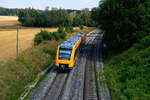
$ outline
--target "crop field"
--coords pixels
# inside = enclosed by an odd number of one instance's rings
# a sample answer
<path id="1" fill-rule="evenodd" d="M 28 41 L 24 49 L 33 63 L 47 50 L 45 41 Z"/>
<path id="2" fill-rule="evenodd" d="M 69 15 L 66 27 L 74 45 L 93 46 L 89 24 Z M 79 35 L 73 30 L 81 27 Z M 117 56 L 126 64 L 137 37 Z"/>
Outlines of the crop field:
<path id="1" fill-rule="evenodd" d="M 22 27 L 18 21 L 18 17 L 10 16 L 0 16 L 0 62 L 3 61 L 5 61 L 9 59 L 10 58 L 14 58 L 16 54 L 16 33 L 17 35 L 16 27 L 19 26 L 19 52 L 21 52 L 26 49 L 31 47 L 33 44 L 33 42 L 35 34 L 36 34 L 43 28 L 28 28 Z M 57 31 L 57 28 L 44 28 L 48 31 L 52 32 Z"/>

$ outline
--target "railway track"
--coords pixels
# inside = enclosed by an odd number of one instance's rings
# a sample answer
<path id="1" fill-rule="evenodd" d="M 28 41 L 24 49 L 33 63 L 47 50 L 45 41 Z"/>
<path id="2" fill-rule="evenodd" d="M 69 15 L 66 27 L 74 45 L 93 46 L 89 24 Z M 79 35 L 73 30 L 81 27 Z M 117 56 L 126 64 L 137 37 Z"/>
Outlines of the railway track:
<path id="1" fill-rule="evenodd" d="M 49 87 L 49 88 L 44 98 L 44 100 L 61 100 L 61 98 L 64 92 L 65 86 L 66 88 L 66 83 L 68 79 L 70 72 L 68 71 L 63 72 L 57 71 L 57 73 L 54 79 L 53 80 L 53 81 Z"/>
<path id="2" fill-rule="evenodd" d="M 48 80 L 52 80 L 47 82 L 48 85 L 47 86 L 43 88 L 44 85 L 46 85 L 46 83 L 43 85 L 41 85 L 41 88 L 45 89 L 42 96 L 41 95 L 39 92 L 37 96 L 35 91 L 35 96 L 32 96 L 33 98 L 29 100 L 102 100 L 101 97 L 101 93 L 99 83 L 98 75 L 99 75 L 97 66 L 96 64 L 100 58 L 99 57 L 99 53 L 101 40 L 102 36 L 97 32 L 101 32 L 99 30 L 95 30 L 86 37 L 86 44 L 79 56 L 77 60 L 74 68 L 69 72 L 58 72 L 56 68 L 53 72 L 52 70 L 49 75 L 53 75 L 51 76 L 49 76 L 46 81 Z M 38 89 L 41 90 L 43 89 Z M 103 100 L 105 100 L 104 98 Z"/>
<path id="3" fill-rule="evenodd" d="M 97 52 L 99 48 L 97 48 L 97 44 L 99 39 L 100 39 L 100 37 L 99 33 L 96 34 L 94 33 L 89 36 L 94 38 L 93 39 L 93 40 L 87 44 L 90 45 L 86 48 L 88 48 L 88 53 L 87 53 L 89 57 L 88 59 L 87 57 L 87 62 L 86 64 L 84 78 L 85 76 L 84 81 L 84 91 L 83 100 L 100 100 L 100 92 L 98 79 L 97 74 L 97 69 L 95 63 L 96 59 L 95 59 L 98 55 L 97 56 Z"/>

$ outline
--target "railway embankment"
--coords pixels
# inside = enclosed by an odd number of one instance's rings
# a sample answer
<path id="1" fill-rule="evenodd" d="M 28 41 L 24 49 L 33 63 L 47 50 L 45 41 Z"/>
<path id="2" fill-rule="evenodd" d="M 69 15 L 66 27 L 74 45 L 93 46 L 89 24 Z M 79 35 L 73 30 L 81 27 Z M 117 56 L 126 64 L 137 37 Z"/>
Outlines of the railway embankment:
<path id="1" fill-rule="evenodd" d="M 149 100 L 150 98 L 150 90 L 149 86 L 150 80 L 150 73 L 149 75 L 150 67 L 150 35 L 148 35 L 140 40 L 127 50 L 123 51 L 124 52 L 117 54 L 115 57 L 114 54 L 110 57 L 108 57 L 105 61 L 105 71 L 105 75 L 107 79 L 107 82 L 109 86 L 111 93 L 112 100 Z"/>

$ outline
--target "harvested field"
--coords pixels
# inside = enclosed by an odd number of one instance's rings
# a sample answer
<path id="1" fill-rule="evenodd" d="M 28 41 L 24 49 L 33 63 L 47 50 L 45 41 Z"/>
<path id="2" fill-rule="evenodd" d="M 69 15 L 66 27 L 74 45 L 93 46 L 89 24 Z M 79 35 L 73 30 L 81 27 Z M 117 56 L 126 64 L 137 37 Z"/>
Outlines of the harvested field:
<path id="1" fill-rule="evenodd" d="M 21 24 L 17 21 L 18 19 L 18 17 L 16 16 L 0 16 L 0 30 L 12 28 L 14 28 L 19 25 Z"/>
<path id="2" fill-rule="evenodd" d="M 11 58 L 15 57 L 16 53 L 16 36 L 17 32 L 16 31 L 16 27 L 19 25 L 19 52 L 21 52 L 26 49 L 31 47 L 33 44 L 34 36 L 39 32 L 40 32 L 41 29 L 44 29 L 42 28 L 27 28 L 20 26 L 20 23 L 16 20 L 18 20 L 18 17 L 8 16 L 0 16 L 0 62 L 3 61 L 5 61 L 9 59 L 10 58 Z M 51 32 L 57 31 L 57 28 L 45 28 L 47 30 Z"/>

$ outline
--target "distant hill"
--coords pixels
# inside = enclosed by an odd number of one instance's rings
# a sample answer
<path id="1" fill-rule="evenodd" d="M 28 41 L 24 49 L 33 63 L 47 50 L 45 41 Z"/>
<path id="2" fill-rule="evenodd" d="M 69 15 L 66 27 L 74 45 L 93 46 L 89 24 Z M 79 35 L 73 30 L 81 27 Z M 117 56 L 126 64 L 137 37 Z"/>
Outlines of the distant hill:
<path id="1" fill-rule="evenodd" d="M 77 10 L 67 9 L 68 13 L 70 13 L 76 11 L 77 14 L 80 14 L 80 10 Z"/>
<path id="2" fill-rule="evenodd" d="M 0 7 L 0 15 L 3 16 L 18 16 L 19 12 L 22 10 L 24 9 L 20 9 L 16 8 L 15 9 L 7 8 Z M 77 14 L 80 14 L 80 10 L 77 10 L 67 9 L 68 13 L 70 13 L 76 11 Z M 45 10 L 38 10 L 39 12 L 43 12 Z"/>

